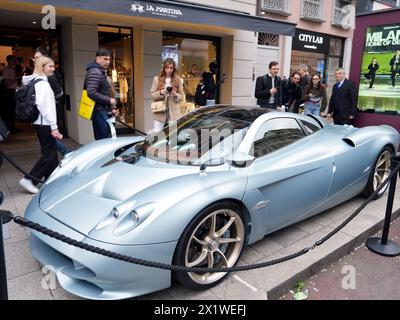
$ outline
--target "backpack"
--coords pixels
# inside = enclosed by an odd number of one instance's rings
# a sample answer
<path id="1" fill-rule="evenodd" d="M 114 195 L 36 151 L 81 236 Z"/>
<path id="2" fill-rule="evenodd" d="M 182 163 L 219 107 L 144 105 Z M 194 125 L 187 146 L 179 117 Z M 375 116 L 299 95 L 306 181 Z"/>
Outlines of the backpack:
<path id="1" fill-rule="evenodd" d="M 15 112 L 16 118 L 21 121 L 34 122 L 38 118 L 40 113 L 37 107 L 36 103 L 35 84 L 44 79 L 35 79 L 26 84 L 24 84 L 17 88 L 15 94 L 16 105 Z"/>
<path id="2" fill-rule="evenodd" d="M 204 82 L 200 82 L 197 86 L 196 88 L 194 100 L 197 105 L 200 106 L 205 106 L 206 104 L 207 96 L 206 92 L 206 88 L 205 84 L 202 83 Z"/>

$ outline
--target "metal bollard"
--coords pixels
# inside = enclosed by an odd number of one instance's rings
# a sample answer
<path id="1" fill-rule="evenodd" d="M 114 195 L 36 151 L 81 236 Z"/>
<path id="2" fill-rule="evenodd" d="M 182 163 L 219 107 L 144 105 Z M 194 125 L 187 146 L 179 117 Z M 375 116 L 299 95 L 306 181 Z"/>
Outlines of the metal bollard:
<path id="1" fill-rule="evenodd" d="M 0 300 L 8 300 L 7 280 L 6 271 L 5 256 L 4 252 L 3 231 L 3 220 L 1 215 L 0 217 Z"/>
<path id="2" fill-rule="evenodd" d="M 387 204 L 385 218 L 384 226 L 381 238 L 375 237 L 371 237 L 366 241 L 366 245 L 368 249 L 378 254 L 385 256 L 392 257 L 400 255 L 400 246 L 392 241 L 388 240 L 393 204 L 396 186 L 397 180 L 397 174 L 394 174 L 391 179 Z M 400 156 L 393 156 L 391 163 L 391 170 L 393 170 L 397 167 L 400 162 Z"/>
<path id="3" fill-rule="evenodd" d="M 8 300 L 7 280 L 6 271 L 6 267 L 4 250 L 3 231 L 3 224 L 7 223 L 10 221 L 9 214 L 7 219 L 7 217 L 8 211 L 5 211 L 1 210 L 0 213 L 0 300 Z M 1 205 L 4 199 L 4 196 L 2 192 L 0 192 L 0 203 Z"/>

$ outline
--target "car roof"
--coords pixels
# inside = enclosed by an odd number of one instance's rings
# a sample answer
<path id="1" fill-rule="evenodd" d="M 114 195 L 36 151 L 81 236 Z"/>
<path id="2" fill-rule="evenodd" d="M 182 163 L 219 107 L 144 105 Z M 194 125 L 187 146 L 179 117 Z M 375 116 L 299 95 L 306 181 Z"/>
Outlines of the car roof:
<path id="1" fill-rule="evenodd" d="M 218 105 L 208 106 L 199 108 L 194 111 L 196 113 L 200 112 L 201 113 L 219 114 L 219 112 L 223 113 L 232 111 L 236 111 L 238 112 L 242 111 L 249 112 L 253 114 L 253 123 L 257 118 L 257 122 L 275 118 L 294 118 L 310 122 L 314 122 L 310 118 L 319 123 L 322 129 L 326 124 L 322 118 L 311 115 L 307 116 L 301 114 L 297 114 L 289 112 L 278 112 L 274 110 L 258 107 L 260 106 L 244 106 L 236 105 L 220 104 Z"/>

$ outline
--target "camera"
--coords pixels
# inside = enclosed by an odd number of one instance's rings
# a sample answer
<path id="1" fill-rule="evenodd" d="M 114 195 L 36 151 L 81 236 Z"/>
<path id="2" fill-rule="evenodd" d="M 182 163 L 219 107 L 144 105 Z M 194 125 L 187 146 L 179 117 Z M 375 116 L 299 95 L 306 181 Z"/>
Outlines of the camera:
<path id="1" fill-rule="evenodd" d="M 165 89 L 169 92 L 167 93 L 171 93 L 173 89 L 171 86 L 170 86 Z"/>

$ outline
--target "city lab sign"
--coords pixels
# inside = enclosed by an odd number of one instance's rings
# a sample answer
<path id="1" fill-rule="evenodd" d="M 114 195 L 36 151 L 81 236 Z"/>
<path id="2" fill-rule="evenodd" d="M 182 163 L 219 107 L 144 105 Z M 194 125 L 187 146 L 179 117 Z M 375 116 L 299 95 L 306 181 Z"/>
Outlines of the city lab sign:
<path id="1" fill-rule="evenodd" d="M 131 5 L 130 11 L 135 15 L 151 17 L 154 16 L 161 17 L 178 18 L 184 15 L 181 9 L 174 8 L 155 4 L 154 3 L 144 2 L 133 2 Z"/>
<path id="2" fill-rule="evenodd" d="M 293 40 L 292 49 L 301 51 L 316 52 L 327 54 L 329 53 L 329 47 L 330 37 L 323 34 L 315 33 L 307 31 L 296 29 L 296 33 Z"/>

